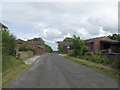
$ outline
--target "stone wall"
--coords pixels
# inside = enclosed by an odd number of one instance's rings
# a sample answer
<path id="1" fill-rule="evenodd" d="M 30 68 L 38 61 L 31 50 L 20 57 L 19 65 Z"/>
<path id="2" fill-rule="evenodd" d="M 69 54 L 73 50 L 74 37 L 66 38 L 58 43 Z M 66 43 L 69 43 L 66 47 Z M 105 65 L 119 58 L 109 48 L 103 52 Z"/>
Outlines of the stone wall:
<path id="1" fill-rule="evenodd" d="M 100 52 L 100 40 L 96 40 L 95 42 L 94 40 L 93 51 L 96 53 Z"/>
<path id="2" fill-rule="evenodd" d="M 34 52 L 32 51 L 18 51 L 16 56 L 20 58 L 28 58 L 29 56 L 33 56 L 34 54 Z"/>

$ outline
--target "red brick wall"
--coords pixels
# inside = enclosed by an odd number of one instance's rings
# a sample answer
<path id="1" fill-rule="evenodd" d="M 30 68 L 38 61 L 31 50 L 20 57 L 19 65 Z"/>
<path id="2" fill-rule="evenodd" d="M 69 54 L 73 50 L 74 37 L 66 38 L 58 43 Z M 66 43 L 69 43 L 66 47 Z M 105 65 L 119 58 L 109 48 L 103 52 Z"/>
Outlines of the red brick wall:
<path id="1" fill-rule="evenodd" d="M 40 55 L 44 53 L 44 48 L 36 47 L 35 49 L 35 53 L 36 55 Z"/>
<path id="2" fill-rule="evenodd" d="M 97 40 L 94 42 L 93 49 L 95 53 L 100 52 L 101 45 L 100 44 L 100 40 Z"/>

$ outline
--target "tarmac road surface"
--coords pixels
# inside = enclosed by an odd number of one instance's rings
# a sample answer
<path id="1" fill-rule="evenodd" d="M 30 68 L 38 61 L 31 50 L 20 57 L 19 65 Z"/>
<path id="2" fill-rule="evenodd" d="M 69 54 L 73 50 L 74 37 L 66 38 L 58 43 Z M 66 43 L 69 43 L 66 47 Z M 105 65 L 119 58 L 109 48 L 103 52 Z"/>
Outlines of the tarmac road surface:
<path id="1" fill-rule="evenodd" d="M 16 80 L 12 82 L 11 83 L 9 87 L 12 88 L 118 88 L 118 81 L 100 73 L 96 71 L 85 66 L 79 64 L 75 62 L 65 59 L 64 57 L 57 54 L 45 54 L 41 56 L 33 63 L 31 68 L 20 77 Z"/>

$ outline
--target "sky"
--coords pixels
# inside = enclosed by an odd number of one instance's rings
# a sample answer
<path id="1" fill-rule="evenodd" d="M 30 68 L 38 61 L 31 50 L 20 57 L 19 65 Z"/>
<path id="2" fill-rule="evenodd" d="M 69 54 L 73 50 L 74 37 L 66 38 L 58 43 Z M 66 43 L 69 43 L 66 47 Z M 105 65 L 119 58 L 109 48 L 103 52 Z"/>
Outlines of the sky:
<path id="1" fill-rule="evenodd" d="M 83 40 L 91 38 L 99 37 L 104 36 L 111 35 L 115 33 L 118 33 L 118 0 L 104 0 L 104 2 L 98 2 L 94 0 L 85 0 L 85 2 L 59 2 L 31 2 L 18 2 L 14 0 L 12 1 L 14 2 L 10 2 L 6 1 L 2 2 L 2 9 L 0 9 L 2 11 L 2 15 L 0 15 L 2 17 L 1 22 L 5 25 L 9 27 L 10 33 L 14 34 L 16 37 L 25 40 L 34 38 L 38 37 L 42 37 L 46 44 L 50 45 L 53 49 L 53 50 L 57 50 L 57 41 L 61 41 L 65 38 L 67 37 L 71 37 L 74 35 L 80 36 Z"/>

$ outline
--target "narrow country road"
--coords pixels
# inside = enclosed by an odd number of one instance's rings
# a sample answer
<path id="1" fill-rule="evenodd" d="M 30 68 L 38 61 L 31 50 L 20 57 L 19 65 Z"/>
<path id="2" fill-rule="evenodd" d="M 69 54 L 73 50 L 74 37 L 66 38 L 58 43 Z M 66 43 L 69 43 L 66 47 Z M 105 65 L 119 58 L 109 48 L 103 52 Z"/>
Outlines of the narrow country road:
<path id="1" fill-rule="evenodd" d="M 37 61 L 33 63 L 32 67 L 19 78 L 15 81 L 11 83 L 9 87 L 12 88 L 118 88 L 118 84 L 117 80 L 113 79 L 98 72 L 85 66 L 79 64 L 75 62 L 65 59 L 64 57 L 57 54 L 46 54 L 39 57 Z"/>

